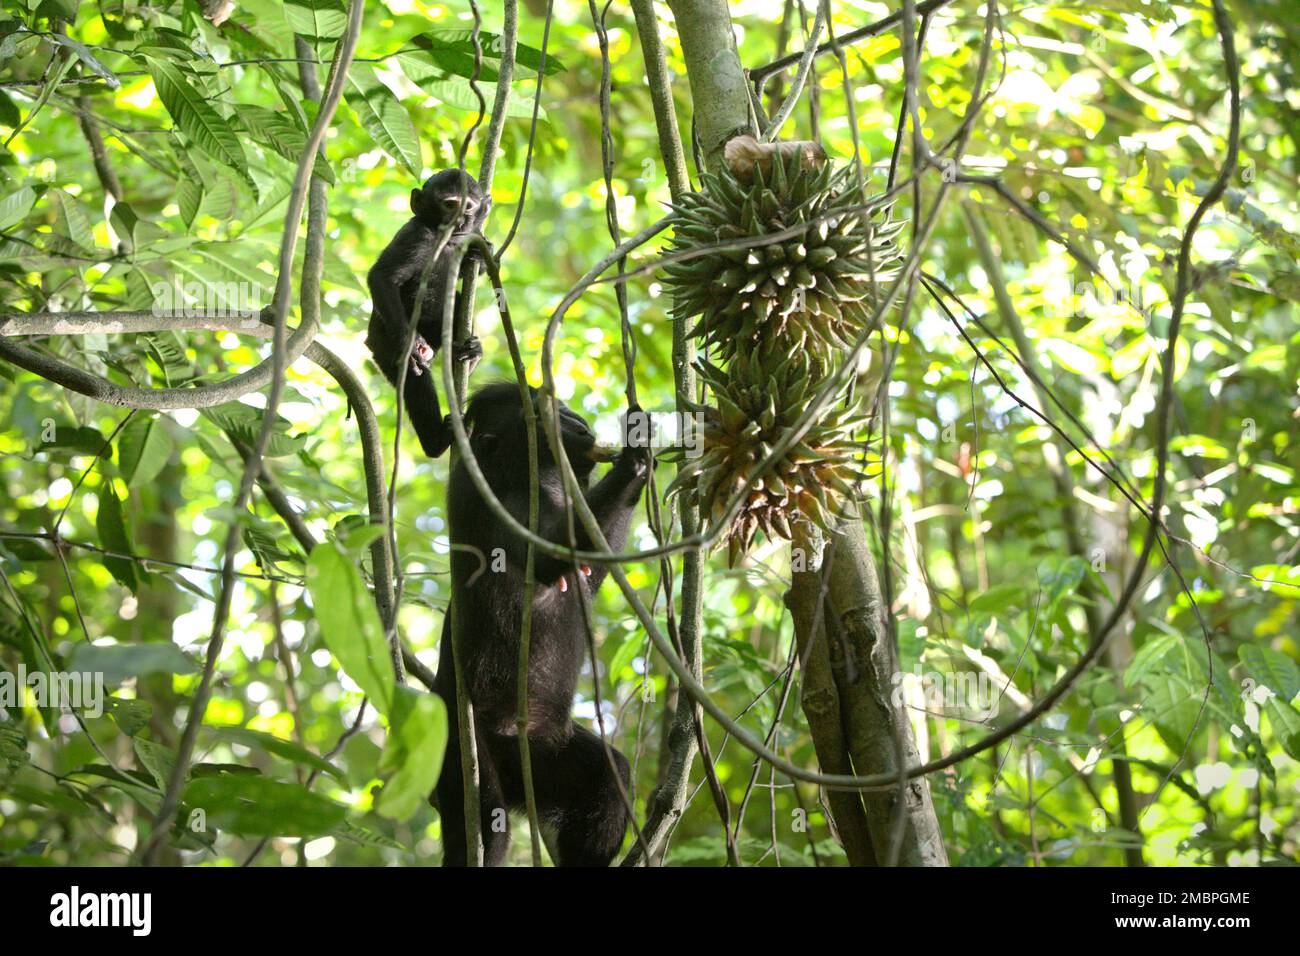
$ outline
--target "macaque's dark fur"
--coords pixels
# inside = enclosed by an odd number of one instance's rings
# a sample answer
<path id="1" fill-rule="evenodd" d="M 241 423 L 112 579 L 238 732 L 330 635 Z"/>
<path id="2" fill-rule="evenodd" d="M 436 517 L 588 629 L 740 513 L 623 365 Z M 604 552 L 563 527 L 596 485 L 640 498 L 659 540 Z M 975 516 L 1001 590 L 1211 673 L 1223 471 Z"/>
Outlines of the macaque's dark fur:
<path id="1" fill-rule="evenodd" d="M 453 441 L 450 422 L 442 417 L 436 385 L 439 370 L 429 367 L 442 342 L 445 286 L 456 243 L 467 235 L 481 230 L 490 208 L 490 197 L 484 197 L 475 179 L 459 169 L 448 169 L 431 176 L 421 189 L 412 190 L 410 203 L 413 216 L 396 234 L 367 274 L 373 305 L 367 342 L 379 367 L 395 387 L 403 365 L 410 361 L 404 384 L 404 409 L 428 457 L 439 457 Z M 425 265 L 437 249 L 440 231 L 454 218 L 456 225 L 431 272 L 422 306 L 414 347 L 408 353 L 409 324 Z M 472 337 L 454 345 L 454 359 L 470 364 L 471 370 L 483 353 L 478 338 Z M 482 252 L 472 248 L 463 260 L 462 276 L 466 265 Z"/>
<path id="2" fill-rule="evenodd" d="M 588 655 L 579 587 L 590 603 L 608 570 L 604 566 L 574 568 L 573 562 L 535 551 L 536 580 L 529 653 L 529 736 L 535 793 L 543 826 L 553 832 L 560 866 L 608 866 L 621 845 L 629 818 L 601 738 L 570 719 L 579 672 Z M 494 832 L 508 809 L 524 806 L 516 712 L 516 676 L 527 544 L 490 512 L 461 461 L 449 476 L 447 511 L 454 550 L 450 561 L 458 611 L 463 617 L 464 677 L 474 709 L 481 789 L 482 831 L 486 865 L 501 865 L 509 843 L 509 832 Z M 466 415 L 473 450 L 491 488 L 513 516 L 526 528 L 528 521 L 529 472 L 526 453 L 527 432 L 517 384 L 488 385 L 473 396 Z M 451 721 L 448 745 L 436 794 L 441 814 L 445 866 L 466 864 L 464 810 L 450 622 L 444 625 L 435 690 L 447 703 Z M 649 449 L 624 447 L 607 473 L 585 495 L 612 550 L 622 548 L 651 463 Z M 563 545 L 569 541 L 559 472 L 539 420 L 539 535 Z M 596 439 L 581 416 L 561 405 L 561 437 L 576 474 L 585 485 L 594 467 L 590 454 Z M 629 764 L 620 752 L 611 751 L 625 789 L 629 779 Z M 577 548 L 591 551 L 592 545 L 575 516 Z M 494 570 L 493 561 L 504 553 L 504 570 Z"/>

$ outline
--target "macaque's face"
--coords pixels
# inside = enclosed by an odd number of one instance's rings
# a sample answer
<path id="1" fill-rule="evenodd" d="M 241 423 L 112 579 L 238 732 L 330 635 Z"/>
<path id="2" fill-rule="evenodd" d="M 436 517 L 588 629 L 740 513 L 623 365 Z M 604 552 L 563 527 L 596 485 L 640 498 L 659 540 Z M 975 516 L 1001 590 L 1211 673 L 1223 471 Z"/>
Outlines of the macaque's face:
<path id="1" fill-rule="evenodd" d="M 486 218 L 490 205 L 474 178 L 458 169 L 441 170 L 428 179 L 421 189 L 413 190 L 411 196 L 411 208 L 413 215 L 431 227 L 438 228 L 454 222 L 454 233 L 467 233 L 480 230 Z"/>

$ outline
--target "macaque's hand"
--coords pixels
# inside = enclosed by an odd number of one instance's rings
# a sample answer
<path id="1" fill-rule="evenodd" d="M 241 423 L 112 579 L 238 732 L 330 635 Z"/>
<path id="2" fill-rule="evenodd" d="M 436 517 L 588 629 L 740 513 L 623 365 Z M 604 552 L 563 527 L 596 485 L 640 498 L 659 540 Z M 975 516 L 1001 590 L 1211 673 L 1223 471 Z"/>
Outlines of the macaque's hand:
<path id="1" fill-rule="evenodd" d="M 649 417 L 638 404 L 633 403 L 629 408 L 624 420 L 624 446 L 619 455 L 619 462 L 633 469 L 637 477 L 644 476 L 652 466 L 653 424 Z"/>
<path id="2" fill-rule="evenodd" d="M 483 356 L 481 341 L 475 336 L 471 336 L 464 341 L 453 345 L 453 359 L 469 366 L 469 370 L 471 374 Z"/>
<path id="3" fill-rule="evenodd" d="M 411 373 L 417 376 L 421 375 L 429 368 L 434 356 L 434 350 L 422 336 L 417 335 L 410 355 Z"/>

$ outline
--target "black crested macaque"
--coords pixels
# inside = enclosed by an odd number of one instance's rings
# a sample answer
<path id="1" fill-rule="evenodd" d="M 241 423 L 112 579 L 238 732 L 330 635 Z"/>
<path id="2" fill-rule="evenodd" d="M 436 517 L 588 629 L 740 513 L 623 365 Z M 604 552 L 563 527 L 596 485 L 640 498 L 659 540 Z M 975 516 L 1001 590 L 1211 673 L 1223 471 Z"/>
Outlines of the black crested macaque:
<path id="1" fill-rule="evenodd" d="M 410 201 L 413 217 L 398 231 L 367 274 L 373 308 L 366 342 L 382 372 L 395 387 L 403 365 L 410 360 L 403 391 L 403 405 L 425 453 L 433 459 L 441 455 L 454 439 L 449 420 L 442 416 L 435 382 L 437 375 L 429 368 L 442 342 L 445 284 L 457 241 L 482 229 L 491 205 L 490 197 L 485 197 L 475 179 L 460 169 L 445 169 L 430 177 L 421 189 L 412 190 Z M 408 330 L 423 271 L 437 249 L 440 231 L 449 223 L 455 223 L 452 232 L 429 276 L 413 348 L 407 352 Z M 473 336 L 452 346 L 454 360 L 470 364 L 471 372 L 483 353 L 478 338 Z M 462 277 L 469 263 L 482 256 L 480 249 L 471 248 L 462 263 Z"/>
<path id="2" fill-rule="evenodd" d="M 590 601 L 608 571 L 605 566 L 583 566 L 535 551 L 536 587 L 532 610 L 528 680 L 528 729 L 535 794 L 542 822 L 554 836 L 559 866 L 608 866 L 622 843 L 629 820 L 601 737 L 570 719 L 579 673 L 588 654 L 579 587 Z M 452 578 L 459 615 L 463 615 L 464 677 L 474 711 L 480 776 L 482 833 L 486 866 L 502 865 L 509 845 L 508 810 L 525 805 L 516 719 L 516 676 L 527 544 L 489 510 L 461 461 L 451 470 L 448 491 Z M 470 444 L 492 490 L 518 522 L 527 527 L 529 490 L 526 425 L 518 385 L 508 383 L 486 386 L 471 397 L 465 419 L 471 433 Z M 467 858 L 451 629 L 444 623 L 435 690 L 447 703 L 451 723 L 447 748 L 436 792 L 442 823 L 445 866 L 464 866 Z M 584 494 L 612 550 L 621 550 L 652 461 L 648 447 L 623 447 L 607 473 Z M 538 412 L 539 536 L 564 545 L 569 542 L 561 476 L 543 431 Z M 594 435 L 582 417 L 560 404 L 561 441 L 577 476 L 585 485 L 600 455 Z M 625 789 L 630 778 L 628 761 L 617 750 L 611 752 Z M 592 544 L 576 517 L 577 548 L 590 551 Z"/>

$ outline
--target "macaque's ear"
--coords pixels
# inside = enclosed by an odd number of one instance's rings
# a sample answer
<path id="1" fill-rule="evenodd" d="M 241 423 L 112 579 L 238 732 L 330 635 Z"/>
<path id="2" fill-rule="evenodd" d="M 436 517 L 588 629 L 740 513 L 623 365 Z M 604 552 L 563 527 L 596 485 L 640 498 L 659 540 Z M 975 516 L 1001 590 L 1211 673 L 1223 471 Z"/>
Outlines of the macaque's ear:
<path id="1" fill-rule="evenodd" d="M 410 202 L 411 211 L 413 215 L 418 216 L 421 214 L 422 204 L 422 193 L 420 189 L 413 189 L 411 193 Z"/>

